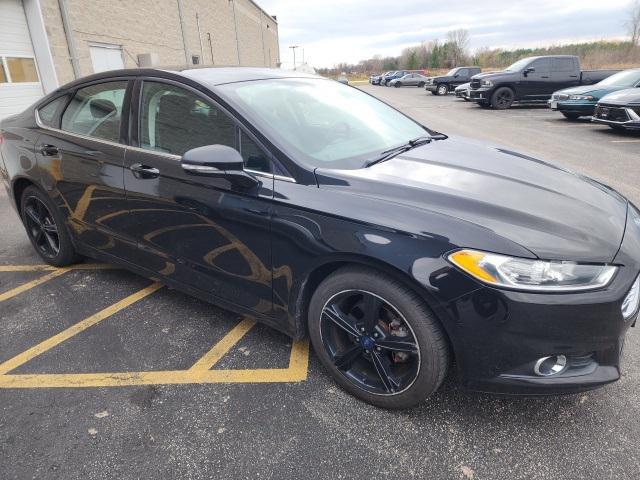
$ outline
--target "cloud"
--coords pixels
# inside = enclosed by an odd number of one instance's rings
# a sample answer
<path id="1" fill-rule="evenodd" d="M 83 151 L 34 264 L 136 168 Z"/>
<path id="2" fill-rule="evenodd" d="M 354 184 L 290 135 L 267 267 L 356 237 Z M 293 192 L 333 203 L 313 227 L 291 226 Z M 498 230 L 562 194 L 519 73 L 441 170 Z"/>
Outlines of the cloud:
<path id="1" fill-rule="evenodd" d="M 312 66 L 327 67 L 342 62 L 354 63 L 374 55 L 398 55 L 403 48 L 436 38 L 444 39 L 448 30 L 462 28 L 469 29 L 472 49 L 486 46 L 506 48 L 547 45 L 580 41 L 619 38 L 625 35 L 624 22 L 630 0 L 450 0 L 446 2 L 426 2 L 422 0 L 405 0 L 397 2 L 369 0 L 258 0 L 259 4 L 270 14 L 278 17 L 281 57 L 284 63 L 292 61 L 289 45 L 299 45 L 305 49 L 305 57 Z"/>

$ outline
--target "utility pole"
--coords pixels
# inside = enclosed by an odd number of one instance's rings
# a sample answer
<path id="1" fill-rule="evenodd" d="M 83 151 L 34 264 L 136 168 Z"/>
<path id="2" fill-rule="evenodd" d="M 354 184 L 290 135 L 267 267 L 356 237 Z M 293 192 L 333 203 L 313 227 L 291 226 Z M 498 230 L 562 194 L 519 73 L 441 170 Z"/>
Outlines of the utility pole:
<path id="1" fill-rule="evenodd" d="M 295 50 L 300 47 L 298 45 L 294 45 L 289 47 L 293 52 L 293 58 L 294 72 L 296 69 L 296 63 Z"/>

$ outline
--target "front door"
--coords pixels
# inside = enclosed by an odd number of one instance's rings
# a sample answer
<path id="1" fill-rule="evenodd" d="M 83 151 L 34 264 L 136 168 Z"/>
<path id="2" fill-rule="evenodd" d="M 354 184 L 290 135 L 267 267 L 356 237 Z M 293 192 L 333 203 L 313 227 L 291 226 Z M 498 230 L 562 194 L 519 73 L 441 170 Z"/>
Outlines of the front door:
<path id="1" fill-rule="evenodd" d="M 270 159 L 251 137 L 242 131 L 226 113 L 211 101 L 185 86 L 148 79 L 137 83 L 139 97 L 138 129 L 133 142 L 139 146 L 127 149 L 125 160 L 125 186 L 128 198 L 130 226 L 135 231 L 140 251 L 138 263 L 157 274 L 194 288 L 212 297 L 262 313 L 270 313 L 272 305 L 271 274 L 271 247 L 270 224 L 273 189 Z M 193 147 L 220 144 L 238 149 L 262 183 L 249 191 L 224 176 L 196 176 L 183 170 L 180 161 L 182 155 Z"/>
<path id="2" fill-rule="evenodd" d="M 546 99 L 553 91 L 553 84 L 551 78 L 551 60 L 548 58 L 539 58 L 531 63 L 528 67 L 535 69 L 526 74 L 522 72 L 521 91 L 521 95 L 524 100 L 534 101 Z"/>
<path id="3" fill-rule="evenodd" d="M 79 88 L 69 96 L 62 97 L 41 110 L 42 133 L 36 145 L 36 153 L 39 166 L 45 174 L 43 180 L 46 186 L 54 192 L 53 199 L 67 216 L 69 225 L 75 236 L 83 245 L 110 255 L 127 258 L 136 250 L 135 242 L 127 237 L 122 215 L 128 211 L 124 187 L 123 172 L 125 149 L 123 138 L 123 119 L 128 113 L 124 107 L 129 82 L 125 79 L 94 84 Z M 48 107 L 53 108 L 57 102 L 65 102 L 63 114 L 49 116 Z"/>

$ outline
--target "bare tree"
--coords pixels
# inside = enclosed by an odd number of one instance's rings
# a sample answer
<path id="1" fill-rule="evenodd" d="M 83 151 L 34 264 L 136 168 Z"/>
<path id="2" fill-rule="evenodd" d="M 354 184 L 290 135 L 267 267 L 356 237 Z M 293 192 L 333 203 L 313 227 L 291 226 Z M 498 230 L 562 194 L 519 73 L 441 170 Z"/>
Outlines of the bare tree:
<path id="1" fill-rule="evenodd" d="M 450 60 L 452 64 L 451 66 L 457 66 L 462 59 L 466 57 L 467 52 L 469 45 L 469 32 L 464 29 L 459 29 L 457 30 L 449 31 L 447 35 L 447 42 L 449 45 Z"/>
<path id="2" fill-rule="evenodd" d="M 628 18 L 625 24 L 626 27 L 630 36 L 632 45 L 636 46 L 639 45 L 640 39 L 640 0 L 633 0 L 630 4 Z"/>

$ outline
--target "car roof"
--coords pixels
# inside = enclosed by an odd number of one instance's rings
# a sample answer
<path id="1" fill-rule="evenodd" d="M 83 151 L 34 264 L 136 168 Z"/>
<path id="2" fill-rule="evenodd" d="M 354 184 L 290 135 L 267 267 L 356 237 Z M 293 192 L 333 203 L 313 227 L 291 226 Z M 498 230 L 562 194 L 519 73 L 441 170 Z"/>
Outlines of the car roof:
<path id="1" fill-rule="evenodd" d="M 118 77 L 137 76 L 155 76 L 169 78 L 182 77 L 190 79 L 210 87 L 231 83 L 269 79 L 298 78 L 307 78 L 326 79 L 321 76 L 295 71 L 271 68 L 241 67 L 207 67 L 205 68 L 186 69 L 174 68 L 137 68 L 106 71 L 77 79 L 60 88 L 65 89 L 72 88 L 78 85 L 93 81 Z"/>

